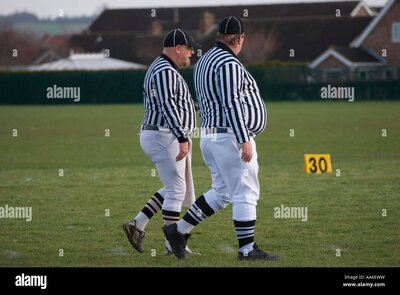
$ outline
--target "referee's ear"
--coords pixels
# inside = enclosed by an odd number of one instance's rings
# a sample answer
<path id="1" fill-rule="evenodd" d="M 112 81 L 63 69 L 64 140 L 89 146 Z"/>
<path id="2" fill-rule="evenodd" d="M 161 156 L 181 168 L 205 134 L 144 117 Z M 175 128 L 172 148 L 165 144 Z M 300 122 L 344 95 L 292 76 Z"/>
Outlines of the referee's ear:
<path id="1" fill-rule="evenodd" d="M 181 45 L 177 45 L 176 47 L 175 45 L 175 53 L 179 54 L 181 49 Z"/>
<path id="2" fill-rule="evenodd" d="M 243 33 L 241 33 L 238 37 L 237 39 L 238 45 L 243 45 L 245 38 L 245 34 Z"/>

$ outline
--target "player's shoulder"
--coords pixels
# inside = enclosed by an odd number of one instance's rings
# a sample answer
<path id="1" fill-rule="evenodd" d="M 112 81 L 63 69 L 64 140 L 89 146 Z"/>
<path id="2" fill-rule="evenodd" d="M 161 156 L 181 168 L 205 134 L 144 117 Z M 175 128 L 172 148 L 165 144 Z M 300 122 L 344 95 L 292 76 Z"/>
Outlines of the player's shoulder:
<path id="1" fill-rule="evenodd" d="M 207 64 L 214 65 L 215 69 L 223 66 L 227 64 L 233 64 L 231 63 L 237 64 L 242 67 L 242 65 L 238 59 L 233 55 L 229 52 L 220 48 L 221 47 L 214 47 L 203 56 L 204 60 Z"/>
<path id="2" fill-rule="evenodd" d="M 234 66 L 240 70 L 241 71 L 246 71 L 245 67 L 242 64 L 238 59 L 231 55 L 230 57 L 219 61 L 216 68 L 225 69 L 229 67 Z"/>
<path id="3" fill-rule="evenodd" d="M 164 58 L 158 57 L 153 63 L 151 67 L 149 67 L 149 69 L 153 75 L 155 75 L 165 71 L 168 72 L 170 72 L 175 75 L 179 75 L 179 72 L 166 60 Z"/>

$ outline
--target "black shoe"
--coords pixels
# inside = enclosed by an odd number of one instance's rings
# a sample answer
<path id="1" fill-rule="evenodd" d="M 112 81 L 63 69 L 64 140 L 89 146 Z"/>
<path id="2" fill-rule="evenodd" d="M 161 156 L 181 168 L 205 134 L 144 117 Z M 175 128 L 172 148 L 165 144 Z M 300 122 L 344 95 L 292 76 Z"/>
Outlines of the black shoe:
<path id="1" fill-rule="evenodd" d="M 254 249 L 248 253 L 244 254 L 240 252 L 238 254 L 237 260 L 247 260 L 251 261 L 260 260 L 266 260 L 275 261 L 280 259 L 280 257 L 278 256 L 271 255 L 258 248 L 258 246 L 254 243 L 253 247 Z"/>
<path id="2" fill-rule="evenodd" d="M 173 252 L 178 259 L 182 259 L 186 258 L 186 251 L 185 251 L 187 243 L 187 240 L 190 236 L 190 234 L 182 234 L 178 232 L 176 223 L 172 224 L 163 226 L 162 229 L 166 238 L 169 242 L 171 246 Z"/>
<path id="3" fill-rule="evenodd" d="M 144 250 L 143 244 L 145 236 L 145 232 L 140 230 L 136 228 L 136 224 L 134 219 L 133 221 L 129 221 L 128 223 L 122 225 L 123 229 L 127 236 L 128 240 L 134 249 L 135 249 L 139 252 L 143 254 Z"/>

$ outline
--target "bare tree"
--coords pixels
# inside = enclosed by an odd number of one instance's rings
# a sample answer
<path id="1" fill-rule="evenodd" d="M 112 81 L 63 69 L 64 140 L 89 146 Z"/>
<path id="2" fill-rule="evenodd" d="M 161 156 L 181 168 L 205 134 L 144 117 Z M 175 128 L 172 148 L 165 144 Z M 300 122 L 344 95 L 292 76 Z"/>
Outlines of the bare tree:
<path id="1" fill-rule="evenodd" d="M 243 49 L 241 54 L 243 59 L 246 63 L 250 63 L 254 64 L 258 63 L 262 63 L 266 61 L 278 50 L 280 45 L 278 36 L 277 32 L 275 28 L 267 29 L 263 27 L 252 25 L 254 26 L 248 26 L 248 32 L 245 41 Z"/>
<path id="2" fill-rule="evenodd" d="M 29 32 L 24 32 L 12 29 L 10 26 L 2 26 L 0 29 L 0 66 L 29 65 L 46 52 L 53 50 L 59 55 L 64 56 L 67 54 L 69 49 L 68 38 L 64 36 L 52 36 L 46 35 L 40 38 Z"/>

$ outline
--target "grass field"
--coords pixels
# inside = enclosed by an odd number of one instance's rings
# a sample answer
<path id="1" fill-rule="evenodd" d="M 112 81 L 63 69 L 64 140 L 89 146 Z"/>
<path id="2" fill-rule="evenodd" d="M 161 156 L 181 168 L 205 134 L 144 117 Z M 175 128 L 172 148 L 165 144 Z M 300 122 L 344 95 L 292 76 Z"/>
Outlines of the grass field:
<path id="1" fill-rule="evenodd" d="M 163 267 L 168 266 L 268 266 L 316 266 L 329 267 L 400 266 L 400 202 L 399 198 L 400 186 L 400 102 L 310 103 L 292 102 L 288 103 L 268 103 L 268 130 L 256 138 L 259 156 L 261 193 L 256 230 L 256 241 L 261 248 L 284 257 L 280 262 L 240 262 L 236 260 L 237 245 L 230 207 L 197 227 L 189 241 L 190 248 L 203 254 L 183 261 L 164 255 L 161 214 L 156 215 L 146 229 L 145 254 L 134 252 L 120 226 L 141 209 L 151 194 L 161 187 L 160 179 L 151 176 L 153 165 L 140 149 L 138 135 L 143 110 L 141 105 L 0 106 L 0 206 L 32 207 L 32 220 L 0 218 L 0 266 L 101 266 Z M 334 173 L 321 175 L 306 174 L 303 170 L 303 157 L 304 153 L 331 153 Z M 198 139 L 194 139 L 193 166 L 197 197 L 211 186 L 209 173 L 201 158 Z M 308 219 L 304 222 L 299 219 L 274 219 L 274 208 L 282 206 L 308 207 Z M 110 129 L 110 137 L 105 137 L 105 129 Z M 289 136 L 289 129 L 294 129 L 294 137 Z M 382 137 L 382 129 L 386 129 L 387 137 Z M 63 169 L 64 177 L 59 177 L 59 169 Z M 13 137 L 13 129 L 17 129 L 17 137 Z M 340 177 L 336 176 L 336 169 L 340 169 Z"/>

